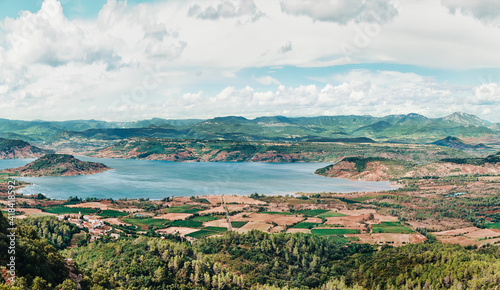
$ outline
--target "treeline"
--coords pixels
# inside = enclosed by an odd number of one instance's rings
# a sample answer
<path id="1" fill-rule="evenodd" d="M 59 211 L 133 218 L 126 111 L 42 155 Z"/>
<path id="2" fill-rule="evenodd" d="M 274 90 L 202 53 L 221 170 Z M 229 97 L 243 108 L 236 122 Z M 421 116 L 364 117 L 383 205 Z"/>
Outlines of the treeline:
<path id="1" fill-rule="evenodd" d="M 356 282 L 367 289 L 495 289 L 496 286 L 500 286 L 500 248 L 495 246 L 484 248 L 480 250 L 469 250 L 457 245 L 445 245 L 437 243 L 413 244 L 400 247 L 388 247 L 369 255 L 352 256 L 347 259 L 339 261 L 335 266 L 348 270 L 346 274 L 346 282 L 349 285 Z"/>
<path id="2" fill-rule="evenodd" d="M 64 249 L 70 246 L 73 235 L 78 233 L 82 230 L 77 226 L 67 222 L 59 221 L 56 217 L 50 216 L 44 216 L 46 217 L 28 218 L 24 219 L 24 222 L 34 227 L 34 228 L 38 233 L 40 237 L 44 238 L 50 242 L 54 246 L 58 249 Z"/>

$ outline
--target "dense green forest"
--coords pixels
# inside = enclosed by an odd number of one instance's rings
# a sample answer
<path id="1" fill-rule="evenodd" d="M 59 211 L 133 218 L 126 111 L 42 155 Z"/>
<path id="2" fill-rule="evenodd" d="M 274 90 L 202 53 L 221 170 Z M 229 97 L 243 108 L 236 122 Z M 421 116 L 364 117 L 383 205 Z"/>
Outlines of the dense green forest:
<path id="1" fill-rule="evenodd" d="M 39 237 L 35 229 L 31 226 L 21 221 L 17 220 L 15 225 L 16 229 L 15 247 L 13 246 L 15 253 L 9 253 L 8 250 L 11 245 L 11 238 L 7 235 L 11 234 L 9 222 L 2 213 L 0 216 L 0 267 L 5 267 L 10 261 L 12 255 L 15 255 L 16 285 L 10 285 L 10 289 L 50 289 L 48 285 L 58 285 L 64 282 L 70 276 L 65 264 L 63 255 L 46 240 Z M 5 269 L 0 272 L 2 282 L 9 277 Z M 32 284 L 47 286 L 43 288 L 37 288 Z M 6 289 L 5 286 L 0 284 L 0 289 Z"/>
<path id="2" fill-rule="evenodd" d="M 44 217 L 27 218 L 22 221 L 32 226 L 37 232 L 39 236 L 49 241 L 52 245 L 58 249 L 64 249 L 70 246 L 72 237 L 76 234 L 81 232 L 81 229 L 77 226 L 68 222 L 60 221 L 55 217 L 51 216 L 42 216 Z"/>
<path id="3" fill-rule="evenodd" d="M 143 237 L 105 243 L 101 242 L 84 247 L 72 249 L 65 252 L 80 265 L 84 272 L 101 286 L 110 289 L 121 288 L 147 287 L 151 289 L 221 289 L 250 288 L 257 285 L 264 285 L 302 289 L 320 288 L 344 283 L 348 286 L 364 289 L 489 289 L 500 284 L 500 251 L 498 247 L 488 247 L 480 250 L 468 249 L 454 245 L 443 245 L 437 242 L 417 245 L 408 245 L 396 248 L 385 246 L 379 251 L 369 245 L 343 244 L 334 239 L 303 234 L 278 234 L 274 235 L 256 231 L 244 234 L 228 233 L 220 237 L 204 239 L 194 243 Z"/>
<path id="4" fill-rule="evenodd" d="M 45 240 L 41 238 L 30 224 L 36 225 L 42 233 L 48 228 L 58 236 L 64 234 L 63 225 L 46 218 L 35 218 L 27 223 L 23 221 L 18 224 L 19 233 L 17 249 L 18 273 L 17 287 L 0 285 L 0 289 L 54 289 L 54 285 L 58 285 L 57 289 L 76 289 L 76 284 L 68 280 L 68 270 L 63 259 L 63 255 L 74 259 L 73 274 L 82 273 L 79 283 L 82 289 L 306 289 L 491 289 L 500 284 L 500 248 L 493 246 L 476 249 L 468 249 L 455 245 L 443 245 L 436 242 L 398 247 L 384 246 L 380 249 L 366 244 L 344 244 L 333 238 L 315 236 L 307 234 L 269 234 L 257 231 L 241 234 L 230 232 L 218 237 L 201 239 L 193 244 L 173 236 L 164 240 L 152 237 L 122 238 L 116 241 L 107 239 L 86 245 L 59 252 Z M 0 219 L 1 233 L 1 247 L 0 262 L 5 266 L 7 262 L 7 222 L 3 215 Z"/>

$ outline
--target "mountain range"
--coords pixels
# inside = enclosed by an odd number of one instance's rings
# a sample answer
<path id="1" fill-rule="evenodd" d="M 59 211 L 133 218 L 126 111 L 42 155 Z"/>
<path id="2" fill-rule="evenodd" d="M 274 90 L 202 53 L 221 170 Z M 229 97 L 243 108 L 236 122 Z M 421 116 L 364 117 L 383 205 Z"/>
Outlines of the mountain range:
<path id="1" fill-rule="evenodd" d="M 370 142 L 370 139 L 381 142 L 422 143 L 430 143 L 448 136 L 461 137 L 479 137 L 487 135 L 498 135 L 500 131 L 500 123 L 492 123 L 481 119 L 474 115 L 458 112 L 442 118 L 429 118 L 422 115 L 413 113 L 409 114 L 391 115 L 381 117 L 348 115 L 344 116 L 296 117 L 275 116 L 250 119 L 236 116 L 218 117 L 211 119 L 199 119 L 177 120 L 155 118 L 147 120 L 128 122 L 110 122 L 94 120 L 81 120 L 54 122 L 46 121 L 25 121 L 0 119 L 0 137 L 12 139 L 18 139 L 35 143 L 72 142 L 86 143 L 90 140 L 101 140 L 110 141 L 133 137 L 180 138 L 216 140 L 275 141 L 324 141 L 357 139 Z"/>

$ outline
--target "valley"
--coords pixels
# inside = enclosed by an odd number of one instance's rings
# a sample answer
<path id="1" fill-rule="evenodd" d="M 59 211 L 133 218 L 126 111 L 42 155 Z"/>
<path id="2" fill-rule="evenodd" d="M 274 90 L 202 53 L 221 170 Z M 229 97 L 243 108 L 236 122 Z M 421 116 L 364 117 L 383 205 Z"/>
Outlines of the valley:
<path id="1" fill-rule="evenodd" d="M 470 285 L 469 289 L 489 289 L 500 283 L 498 268 L 500 236 L 500 149 L 498 125 L 484 121 L 472 115 L 457 113 L 446 117 L 431 119 L 417 114 L 395 115 L 378 118 L 367 116 L 348 116 L 305 118 L 268 117 L 252 119 L 228 117 L 205 120 L 174 120 L 154 119 L 137 122 L 113 123 L 94 121 L 48 122 L 18 122 L 3 120 L 1 124 L 15 129 L 1 131 L 3 135 L 30 141 L 0 139 L 1 175 L 0 202 L 6 212 L 9 206 L 8 183 L 15 184 L 16 224 L 24 229 L 19 239 L 26 245 L 43 245 L 35 257 L 52 256 L 41 268 L 19 267 L 20 280 L 32 286 L 36 283 L 30 272 L 55 285 L 79 285 L 84 289 L 117 289 L 121 287 L 150 287 L 154 290 L 169 284 L 173 289 L 373 289 L 437 289 Z M 421 273 L 423 264 L 433 269 L 425 272 L 437 278 L 431 280 Z M 383 263 L 393 270 L 381 270 L 378 265 Z M 467 259 L 477 259 L 477 264 L 466 263 Z"/>

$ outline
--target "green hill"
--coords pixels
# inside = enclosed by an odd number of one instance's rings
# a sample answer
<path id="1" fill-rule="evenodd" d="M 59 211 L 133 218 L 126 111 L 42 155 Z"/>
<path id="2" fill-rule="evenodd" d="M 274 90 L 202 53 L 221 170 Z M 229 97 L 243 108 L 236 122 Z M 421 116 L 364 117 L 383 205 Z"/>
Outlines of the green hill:
<path id="1" fill-rule="evenodd" d="M 489 147 L 483 144 L 479 144 L 475 145 L 465 143 L 460 139 L 455 137 L 449 136 L 445 138 L 434 142 L 432 142 L 432 144 L 440 146 L 448 147 L 456 149 L 465 150 L 472 150 L 489 149 Z"/>
<path id="2" fill-rule="evenodd" d="M 63 154 L 46 154 L 38 159 L 20 168 L 8 169 L 2 171 L 2 172 L 11 173 L 21 176 L 60 176 L 83 175 L 95 174 L 111 169 L 102 163 L 89 162 L 78 160 L 71 155 Z"/>
<path id="3" fill-rule="evenodd" d="M 361 116 L 349 115 L 343 116 L 296 117 L 274 116 L 251 119 L 237 116 L 220 117 L 204 120 L 193 119 L 185 120 L 170 120 L 158 118 L 131 122 L 109 122 L 94 120 L 79 120 L 59 122 L 31 121 L 21 121 L 0 119 L 0 137 L 18 139 L 37 142 L 48 141 L 56 143 L 61 141 L 84 142 L 91 140 L 117 140 L 133 137 L 145 137 L 222 140 L 257 141 L 305 141 L 323 138 L 370 138 L 376 141 L 389 142 L 416 143 L 429 143 L 449 136 L 470 137 L 479 137 L 488 134 L 499 134 L 500 126 L 480 119 L 476 116 L 463 113 L 455 113 L 442 118 L 430 118 L 417 114 L 411 114 L 391 115 L 383 117 Z"/>
<path id="4" fill-rule="evenodd" d="M 0 159 L 26 158 L 39 157 L 49 152 L 49 151 L 41 149 L 21 140 L 15 140 L 0 138 Z"/>

